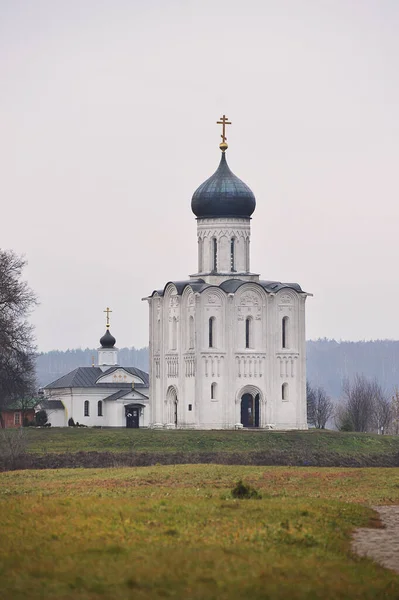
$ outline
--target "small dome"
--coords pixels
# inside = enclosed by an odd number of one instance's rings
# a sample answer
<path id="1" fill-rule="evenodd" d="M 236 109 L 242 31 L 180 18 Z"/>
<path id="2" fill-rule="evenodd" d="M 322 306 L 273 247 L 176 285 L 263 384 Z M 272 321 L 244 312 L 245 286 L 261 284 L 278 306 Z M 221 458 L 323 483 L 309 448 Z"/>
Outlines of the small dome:
<path id="1" fill-rule="evenodd" d="M 107 329 L 104 335 L 101 337 L 100 342 L 102 348 L 112 348 L 115 346 L 116 340 L 112 334 L 110 333 L 109 329 Z"/>
<path id="2" fill-rule="evenodd" d="M 225 154 L 223 151 L 219 166 L 215 173 L 197 188 L 192 197 L 191 207 L 193 212 L 198 218 L 211 217 L 245 217 L 249 218 L 255 210 L 256 202 L 254 194 L 246 184 L 233 174 L 228 165 L 226 159 Z"/>

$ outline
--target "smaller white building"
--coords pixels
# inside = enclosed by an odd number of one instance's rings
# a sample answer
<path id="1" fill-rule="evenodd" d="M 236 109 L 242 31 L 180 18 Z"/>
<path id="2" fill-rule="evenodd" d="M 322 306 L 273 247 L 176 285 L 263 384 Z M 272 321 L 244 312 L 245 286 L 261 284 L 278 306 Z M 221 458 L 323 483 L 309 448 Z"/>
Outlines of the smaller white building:
<path id="1" fill-rule="evenodd" d="M 80 367 L 44 387 L 44 398 L 38 408 L 46 410 L 49 421 L 53 427 L 66 427 L 71 418 L 75 424 L 90 426 L 121 427 L 136 428 L 149 426 L 149 377 L 147 373 L 134 367 L 123 367 L 118 365 L 118 350 L 115 346 L 116 341 L 109 330 L 108 320 L 106 332 L 100 340 L 101 345 L 98 351 L 98 365 L 90 367 Z"/>

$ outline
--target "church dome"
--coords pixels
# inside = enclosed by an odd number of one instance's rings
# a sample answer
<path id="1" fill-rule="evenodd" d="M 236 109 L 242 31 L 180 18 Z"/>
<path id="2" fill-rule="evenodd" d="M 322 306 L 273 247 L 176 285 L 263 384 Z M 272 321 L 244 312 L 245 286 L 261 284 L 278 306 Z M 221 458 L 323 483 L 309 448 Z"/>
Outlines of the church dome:
<path id="1" fill-rule="evenodd" d="M 101 337 L 100 342 L 102 348 L 112 348 L 115 346 L 116 340 L 112 334 L 110 333 L 109 329 L 107 329 L 104 335 Z"/>
<path id="2" fill-rule="evenodd" d="M 197 218 L 214 217 L 240 217 L 249 218 L 255 210 L 256 202 L 254 194 L 248 186 L 241 180 L 233 174 L 228 165 L 226 159 L 225 152 L 222 152 L 221 160 L 218 168 L 212 176 L 199 186 L 193 195 L 191 205 L 192 210 Z"/>

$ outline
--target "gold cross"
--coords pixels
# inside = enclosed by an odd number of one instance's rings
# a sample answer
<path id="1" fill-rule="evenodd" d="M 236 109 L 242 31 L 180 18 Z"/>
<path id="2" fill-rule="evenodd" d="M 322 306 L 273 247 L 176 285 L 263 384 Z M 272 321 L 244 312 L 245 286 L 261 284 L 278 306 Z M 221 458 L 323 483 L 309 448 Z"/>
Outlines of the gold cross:
<path id="1" fill-rule="evenodd" d="M 224 114 L 220 119 L 222 120 L 218 121 L 217 120 L 217 124 L 221 124 L 222 126 L 222 135 L 221 133 L 222 140 L 222 144 L 225 144 L 227 139 L 226 135 L 225 134 L 225 129 L 226 125 L 232 124 L 229 122 L 227 117 Z"/>
<path id="2" fill-rule="evenodd" d="M 112 313 L 112 309 L 111 311 L 109 308 L 108 306 L 103 312 L 107 314 L 107 318 L 106 327 L 108 328 L 110 327 L 109 318 L 109 314 Z"/>

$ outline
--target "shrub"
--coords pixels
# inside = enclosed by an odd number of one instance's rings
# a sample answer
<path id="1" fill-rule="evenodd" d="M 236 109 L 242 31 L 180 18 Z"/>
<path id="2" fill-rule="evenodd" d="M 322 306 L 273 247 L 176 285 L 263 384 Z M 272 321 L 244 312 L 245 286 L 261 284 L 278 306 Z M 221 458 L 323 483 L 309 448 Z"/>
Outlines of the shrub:
<path id="1" fill-rule="evenodd" d="M 48 420 L 48 418 L 47 414 L 45 410 L 39 410 L 35 415 L 35 421 L 37 426 L 45 426 Z"/>
<path id="2" fill-rule="evenodd" d="M 260 493 L 254 488 L 250 485 L 245 483 L 241 480 L 239 480 L 232 489 L 231 494 L 233 498 L 242 499 L 260 499 L 261 497 Z"/>
<path id="3" fill-rule="evenodd" d="M 73 417 L 69 418 L 68 422 L 68 426 L 70 427 L 74 427 L 75 425 L 74 419 L 72 418 Z"/>

